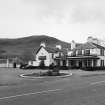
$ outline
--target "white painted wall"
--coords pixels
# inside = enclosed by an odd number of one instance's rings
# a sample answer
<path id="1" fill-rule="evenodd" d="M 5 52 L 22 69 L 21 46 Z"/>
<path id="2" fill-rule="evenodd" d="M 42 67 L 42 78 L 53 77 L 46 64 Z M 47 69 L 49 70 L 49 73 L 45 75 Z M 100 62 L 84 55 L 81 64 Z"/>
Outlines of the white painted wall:
<path id="1" fill-rule="evenodd" d="M 69 56 L 71 56 L 73 52 L 74 51 L 68 51 L 67 54 Z"/>
<path id="2" fill-rule="evenodd" d="M 97 63 L 97 66 L 101 66 L 101 60 L 104 60 L 104 67 L 105 65 L 105 56 L 97 56 L 100 58 Z"/>
<path id="3" fill-rule="evenodd" d="M 46 56 L 46 60 L 44 60 L 45 64 L 45 66 L 48 66 L 53 62 L 55 61 L 52 59 L 52 54 L 47 52 L 43 47 L 42 47 L 38 53 L 37 52 L 36 59 L 36 63 L 37 61 L 40 65 L 40 61 L 42 60 L 39 60 L 39 56 Z"/>
<path id="4" fill-rule="evenodd" d="M 100 55 L 100 49 L 94 48 L 95 49 L 90 49 L 90 54 L 93 55 Z"/>
<path id="5" fill-rule="evenodd" d="M 54 54 L 51 53 L 49 54 L 50 58 L 50 64 L 54 63 Z M 53 59 L 52 57 L 53 54 Z"/>
<path id="6" fill-rule="evenodd" d="M 30 61 L 29 60 L 28 65 L 36 66 L 39 66 L 40 62 L 36 61 Z"/>
<path id="7" fill-rule="evenodd" d="M 90 50 L 90 54 L 93 55 L 100 55 L 100 49 L 95 48 L 93 49 L 88 49 Z M 68 51 L 68 56 L 71 56 L 72 55 L 72 51 Z M 82 55 L 84 55 L 84 50 L 82 50 Z M 78 49 L 76 52 L 76 55 L 78 55 Z M 105 53 L 105 52 L 104 51 L 104 53 Z"/>
<path id="8" fill-rule="evenodd" d="M 93 54 L 94 56 L 94 54 L 98 56 L 100 59 L 97 60 L 97 66 L 101 66 L 101 60 L 104 60 L 104 66 L 105 64 L 105 56 L 100 56 L 100 50 L 102 49 L 94 48 L 96 49 L 92 49 L 90 50 L 91 54 Z M 104 53 L 105 55 L 105 50 Z"/>
<path id="9" fill-rule="evenodd" d="M 59 57 L 59 52 L 55 53 L 54 54 L 54 58 Z"/>

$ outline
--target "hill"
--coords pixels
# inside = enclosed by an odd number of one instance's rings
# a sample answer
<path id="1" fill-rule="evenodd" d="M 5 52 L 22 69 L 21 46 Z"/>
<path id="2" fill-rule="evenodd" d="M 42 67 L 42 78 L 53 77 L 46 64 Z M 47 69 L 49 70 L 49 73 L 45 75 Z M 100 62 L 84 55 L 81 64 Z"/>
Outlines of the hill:
<path id="1" fill-rule="evenodd" d="M 56 39 L 56 38 L 43 35 L 41 36 L 33 36 L 20 38 L 14 39 L 0 39 L 0 46 L 1 50 L 0 51 L 1 55 L 14 56 L 21 56 L 25 54 L 26 52 L 29 53 L 31 53 L 34 49 L 34 51 L 38 49 L 40 45 L 41 42 L 46 42 L 47 46 L 55 47 L 57 44 L 61 44 L 64 48 L 70 48 L 70 43 L 67 43 L 58 39 Z"/>

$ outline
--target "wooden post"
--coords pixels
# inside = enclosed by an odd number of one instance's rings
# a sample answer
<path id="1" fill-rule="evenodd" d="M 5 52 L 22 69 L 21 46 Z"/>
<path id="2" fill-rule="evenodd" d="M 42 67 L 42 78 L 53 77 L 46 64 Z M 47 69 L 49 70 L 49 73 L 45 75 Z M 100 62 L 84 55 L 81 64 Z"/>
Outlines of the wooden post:
<path id="1" fill-rule="evenodd" d="M 67 58 L 66 60 L 66 64 L 67 68 L 69 66 L 69 62 Z"/>
<path id="2" fill-rule="evenodd" d="M 7 59 L 7 67 L 9 67 L 9 59 Z"/>

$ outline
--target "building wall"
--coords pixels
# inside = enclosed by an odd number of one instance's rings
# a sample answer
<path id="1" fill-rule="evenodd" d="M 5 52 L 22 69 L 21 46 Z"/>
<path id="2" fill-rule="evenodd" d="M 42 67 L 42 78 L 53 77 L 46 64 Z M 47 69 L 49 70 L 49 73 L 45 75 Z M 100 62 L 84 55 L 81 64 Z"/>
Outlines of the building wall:
<path id="1" fill-rule="evenodd" d="M 71 56 L 73 51 L 69 51 L 67 52 L 68 56 Z"/>
<path id="2" fill-rule="evenodd" d="M 54 54 L 53 53 L 49 53 L 50 64 L 54 63 Z"/>
<path id="3" fill-rule="evenodd" d="M 104 65 L 102 66 L 105 66 L 105 60 L 105 56 L 99 56 L 100 59 L 98 60 L 97 65 L 97 66 L 101 66 L 101 60 L 103 60 L 104 61 Z"/>
<path id="4" fill-rule="evenodd" d="M 55 58 L 60 56 L 60 53 L 58 52 L 56 53 L 54 53 L 54 58 Z M 62 52 L 61 55 L 62 57 Z"/>
<path id="5" fill-rule="evenodd" d="M 95 48 L 93 49 L 89 49 L 90 51 L 90 55 L 96 55 L 100 58 L 97 60 L 97 66 L 102 66 L 102 61 L 104 64 L 103 66 L 105 66 L 105 50 L 104 51 L 104 55 L 101 55 L 101 49 Z M 82 55 L 84 55 L 84 50 L 82 50 Z M 78 51 L 77 49 L 76 54 L 78 57 Z M 69 52 L 68 54 L 70 57 L 71 53 L 71 52 Z M 79 62 L 75 62 L 77 66 L 78 63 Z"/>
<path id="6" fill-rule="evenodd" d="M 89 50 L 92 52 L 90 53 L 94 55 L 95 53 L 99 58 L 97 61 L 97 66 L 101 66 L 101 60 L 103 60 L 104 64 L 105 67 L 105 49 L 104 51 L 104 55 L 102 57 L 101 54 L 101 49 L 96 48 L 94 49 Z"/>
<path id="7" fill-rule="evenodd" d="M 90 55 L 100 55 L 100 49 L 94 48 L 95 49 L 90 49 L 89 48 L 90 51 Z M 68 56 L 72 56 L 73 51 L 68 51 Z M 82 55 L 84 55 L 84 51 L 87 50 L 89 50 L 87 49 L 83 50 L 82 51 Z M 80 50 L 77 50 L 76 53 L 76 55 L 78 55 L 78 51 Z M 104 53 L 105 53 L 105 52 L 104 51 Z"/>
<path id="8" fill-rule="evenodd" d="M 90 49 L 90 54 L 93 55 L 100 55 L 100 49 L 96 48 L 92 49 Z"/>
<path id="9" fill-rule="evenodd" d="M 90 55 L 100 55 L 100 49 L 96 48 L 92 49 L 88 49 L 82 50 L 82 55 L 84 55 L 84 51 L 86 50 L 90 50 Z M 76 52 L 76 55 L 78 55 L 78 49 Z"/>
<path id="10" fill-rule="evenodd" d="M 41 56 L 46 56 L 46 60 L 44 60 L 45 66 L 48 66 L 53 62 L 52 55 L 53 54 L 49 53 L 42 47 L 38 53 L 36 55 L 36 62 L 39 62 L 39 65 L 41 60 L 38 58 Z"/>

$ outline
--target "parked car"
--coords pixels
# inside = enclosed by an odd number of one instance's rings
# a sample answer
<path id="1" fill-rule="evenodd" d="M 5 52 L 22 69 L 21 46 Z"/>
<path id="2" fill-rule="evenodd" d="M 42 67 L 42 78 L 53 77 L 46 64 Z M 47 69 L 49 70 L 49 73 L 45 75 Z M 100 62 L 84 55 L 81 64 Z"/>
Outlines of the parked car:
<path id="1" fill-rule="evenodd" d="M 20 64 L 20 69 L 24 69 L 28 64 Z"/>

